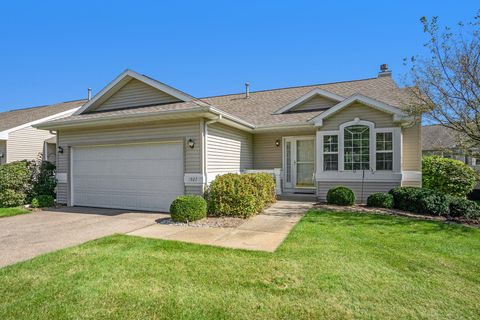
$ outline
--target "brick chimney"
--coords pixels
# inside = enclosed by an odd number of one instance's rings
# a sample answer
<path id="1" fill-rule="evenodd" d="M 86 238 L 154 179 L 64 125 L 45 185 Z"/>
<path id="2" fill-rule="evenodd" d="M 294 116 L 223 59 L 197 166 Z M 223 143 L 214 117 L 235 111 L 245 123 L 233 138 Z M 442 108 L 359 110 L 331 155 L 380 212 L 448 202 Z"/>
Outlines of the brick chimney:
<path id="1" fill-rule="evenodd" d="M 389 70 L 388 64 L 381 64 L 380 67 L 380 71 L 378 75 L 378 77 L 392 77 L 392 73 L 391 70 Z"/>

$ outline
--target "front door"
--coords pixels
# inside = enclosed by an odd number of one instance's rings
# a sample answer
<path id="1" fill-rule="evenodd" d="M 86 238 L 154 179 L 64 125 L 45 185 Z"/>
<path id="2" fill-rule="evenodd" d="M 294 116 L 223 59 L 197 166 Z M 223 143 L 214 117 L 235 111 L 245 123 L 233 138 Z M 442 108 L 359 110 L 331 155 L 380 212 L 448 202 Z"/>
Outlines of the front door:
<path id="1" fill-rule="evenodd" d="M 315 189 L 315 183 L 314 170 L 315 166 L 315 137 L 289 137 L 284 139 L 284 155 L 283 159 L 284 167 L 284 189 L 288 192 L 301 191 L 301 189 Z"/>

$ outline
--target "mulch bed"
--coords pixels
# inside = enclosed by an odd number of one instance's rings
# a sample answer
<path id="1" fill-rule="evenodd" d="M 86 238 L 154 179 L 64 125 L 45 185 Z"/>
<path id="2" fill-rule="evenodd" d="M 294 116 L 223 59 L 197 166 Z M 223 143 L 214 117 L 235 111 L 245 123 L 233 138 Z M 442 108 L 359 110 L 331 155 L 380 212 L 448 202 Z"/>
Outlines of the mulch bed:
<path id="1" fill-rule="evenodd" d="M 214 228 L 235 228 L 239 226 L 244 223 L 248 219 L 229 217 L 206 217 L 206 218 L 192 222 L 187 223 L 177 222 L 174 221 L 170 218 L 166 218 L 158 219 L 156 222 L 160 224 L 170 225 L 185 226 L 191 227 Z"/>
<path id="2" fill-rule="evenodd" d="M 360 204 L 356 204 L 352 206 L 340 206 L 323 203 L 316 203 L 314 208 L 329 210 L 334 211 L 343 211 L 356 212 L 378 214 L 401 216 L 408 217 L 416 219 L 424 220 L 437 221 L 448 223 L 455 223 L 464 225 L 469 226 L 480 227 L 480 221 L 459 217 L 447 217 L 427 215 L 423 215 L 415 213 L 403 211 L 395 209 L 378 208 L 368 207 L 365 205 Z"/>

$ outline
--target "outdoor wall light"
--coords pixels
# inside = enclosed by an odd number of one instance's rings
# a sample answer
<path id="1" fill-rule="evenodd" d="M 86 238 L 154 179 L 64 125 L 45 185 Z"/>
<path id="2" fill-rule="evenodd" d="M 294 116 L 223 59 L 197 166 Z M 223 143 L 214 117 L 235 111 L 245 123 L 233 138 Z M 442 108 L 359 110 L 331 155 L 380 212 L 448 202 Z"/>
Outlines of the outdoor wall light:
<path id="1" fill-rule="evenodd" d="M 194 148 L 195 144 L 195 142 L 191 139 L 189 139 L 188 141 L 188 145 L 192 150 Z"/>
<path id="2" fill-rule="evenodd" d="M 280 140 L 277 139 L 275 142 L 275 146 L 278 147 L 280 146 Z"/>
<path id="3" fill-rule="evenodd" d="M 61 154 L 63 154 L 64 150 L 63 147 L 59 146 L 58 147 L 58 152 Z"/>

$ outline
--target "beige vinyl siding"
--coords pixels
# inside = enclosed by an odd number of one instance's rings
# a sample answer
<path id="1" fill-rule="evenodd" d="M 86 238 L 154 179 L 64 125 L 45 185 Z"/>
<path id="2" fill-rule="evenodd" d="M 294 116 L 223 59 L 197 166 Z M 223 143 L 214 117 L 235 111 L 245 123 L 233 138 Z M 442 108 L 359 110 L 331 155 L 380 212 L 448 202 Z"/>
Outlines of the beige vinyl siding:
<path id="1" fill-rule="evenodd" d="M 267 169 L 282 168 L 282 141 L 283 137 L 292 136 L 298 136 L 315 135 L 315 130 L 313 127 L 312 129 L 283 132 L 273 133 L 258 133 L 253 135 L 253 169 Z M 280 145 L 278 148 L 275 144 L 276 139 L 280 141 Z"/>
<path id="2" fill-rule="evenodd" d="M 375 109 L 371 107 L 360 104 L 357 103 L 349 106 L 330 116 L 323 120 L 324 124 L 320 129 L 325 131 L 332 130 L 338 130 L 340 124 L 353 120 L 357 118 L 375 123 L 375 127 L 378 128 L 394 127 L 398 125 L 393 123 L 393 119 L 392 115 Z"/>
<path id="3" fill-rule="evenodd" d="M 371 194 L 377 192 L 387 192 L 391 189 L 395 187 L 400 185 L 400 182 L 365 182 L 363 186 L 363 199 L 362 196 L 362 182 L 360 181 L 343 182 L 337 181 L 321 181 L 317 183 L 317 196 L 320 201 L 326 201 L 326 195 L 328 190 L 336 186 L 344 186 L 350 188 L 355 194 L 357 202 L 366 202 L 367 197 Z"/>
<path id="4" fill-rule="evenodd" d="M 0 165 L 6 163 L 6 151 L 7 153 L 6 146 L 6 141 L 4 140 L 0 140 L 0 154 L 3 154 L 3 157 L 0 157 Z"/>
<path id="5" fill-rule="evenodd" d="M 118 144 L 125 143 L 164 141 L 182 141 L 184 144 L 184 157 L 185 161 L 184 168 L 184 173 L 201 173 L 201 149 L 200 126 L 200 120 L 192 120 L 172 123 L 168 122 L 146 123 L 141 125 L 129 126 L 119 126 L 89 129 L 84 129 L 76 131 L 60 131 L 58 134 L 58 145 L 64 148 L 64 153 L 57 156 L 57 173 L 65 173 L 69 174 L 69 157 L 70 147 L 84 145 Z M 65 183 L 59 183 L 57 194 L 58 203 L 69 203 L 69 186 Z M 201 194 L 203 190 L 201 186 L 185 187 L 186 194 Z M 188 147 L 187 143 L 188 139 L 192 139 L 196 141 L 196 145 L 193 149 Z"/>
<path id="6" fill-rule="evenodd" d="M 238 172 L 244 169 L 253 169 L 253 143 L 252 134 L 241 130 L 223 125 L 224 124 L 215 123 L 208 126 L 207 145 L 207 173 L 214 174 L 232 172 Z"/>
<path id="7" fill-rule="evenodd" d="M 419 123 L 413 126 L 407 127 L 402 129 L 403 137 L 403 153 L 402 170 L 407 171 L 421 171 L 421 154 L 422 156 L 421 147 L 421 124 Z"/>
<path id="8" fill-rule="evenodd" d="M 338 103 L 330 99 L 320 96 L 319 97 L 318 95 L 313 97 L 299 105 L 290 110 L 293 111 L 312 110 L 316 109 L 324 109 L 329 108 L 333 106 Z"/>
<path id="9" fill-rule="evenodd" d="M 46 130 L 40 130 L 29 126 L 13 132 L 9 133 L 9 138 L 7 142 L 7 157 L 6 161 L 10 162 L 22 160 L 30 160 L 37 159 L 39 155 L 43 155 L 44 151 L 44 144 L 45 140 L 55 136 Z"/>
<path id="10" fill-rule="evenodd" d="M 121 109 L 131 107 L 145 106 L 148 105 L 169 103 L 181 101 L 180 100 L 146 84 L 136 79 L 132 79 L 120 89 L 100 105 L 93 110 L 96 111 L 103 111 Z"/>
<path id="11" fill-rule="evenodd" d="M 402 186 L 417 187 L 421 187 L 422 185 L 421 181 L 402 181 Z"/>

